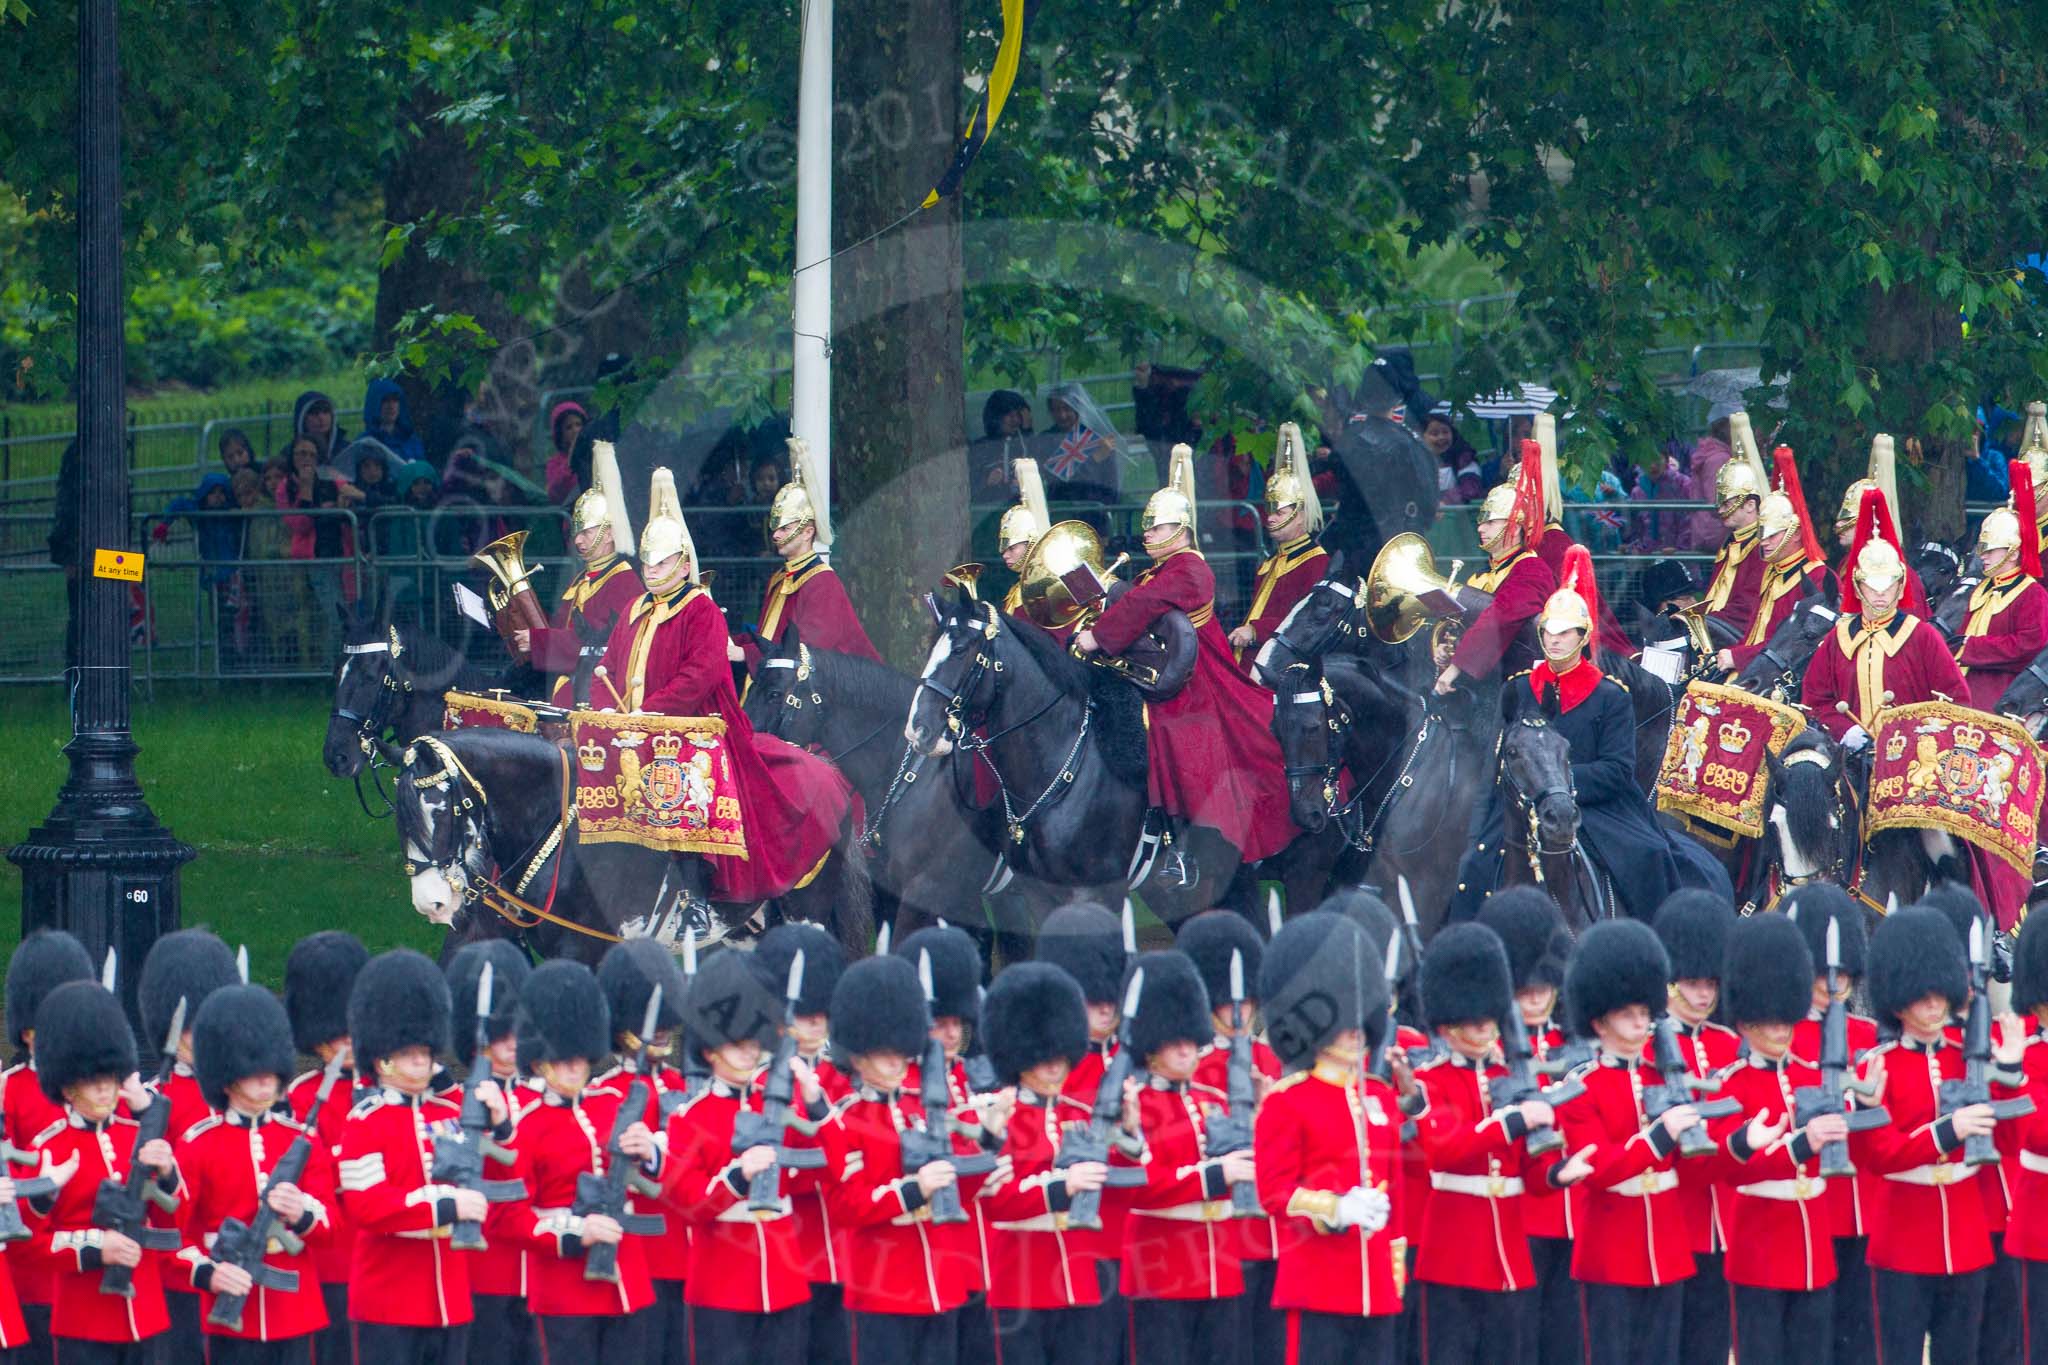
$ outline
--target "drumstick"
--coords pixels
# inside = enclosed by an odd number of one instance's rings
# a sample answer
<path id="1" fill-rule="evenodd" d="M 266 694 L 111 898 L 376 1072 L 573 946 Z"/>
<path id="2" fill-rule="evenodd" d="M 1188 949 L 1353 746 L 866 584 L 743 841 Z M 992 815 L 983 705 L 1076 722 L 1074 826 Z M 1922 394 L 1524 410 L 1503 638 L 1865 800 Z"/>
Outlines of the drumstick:
<path id="1" fill-rule="evenodd" d="M 623 699 L 609 680 L 607 669 L 602 665 L 597 665 L 592 673 L 596 681 L 603 682 L 612 697 L 617 709 L 623 711 L 628 709 Z"/>

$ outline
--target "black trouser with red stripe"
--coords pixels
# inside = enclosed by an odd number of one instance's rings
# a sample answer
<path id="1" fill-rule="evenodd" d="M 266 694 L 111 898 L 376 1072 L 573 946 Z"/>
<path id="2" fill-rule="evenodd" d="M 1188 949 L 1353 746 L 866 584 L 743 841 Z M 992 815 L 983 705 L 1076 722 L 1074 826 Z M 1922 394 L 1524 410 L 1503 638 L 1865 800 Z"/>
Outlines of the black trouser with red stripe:
<path id="1" fill-rule="evenodd" d="M 479 1362 L 488 1362 L 492 1365 L 534 1365 L 538 1358 L 538 1337 L 526 1300 L 518 1296 L 475 1294 L 472 1299 L 471 1351 Z"/>
<path id="2" fill-rule="evenodd" d="M 2021 1356 L 2023 1338 L 2019 1263 L 2004 1253 L 2005 1234 L 2001 1232 L 1992 1234 L 1993 1261 L 1987 1269 L 1987 1282 L 1980 1339 L 1980 1359 L 1984 1365 L 2016 1365 Z M 1983 1178 L 1994 1178 L 1995 1172 Z"/>
<path id="3" fill-rule="evenodd" d="M 687 1341 L 693 1365 L 800 1365 L 805 1360 L 811 1305 L 807 1301 L 775 1313 L 752 1313 L 697 1307 L 691 1309 Z M 601 1362 L 587 1362 L 583 1365 L 605 1365 Z"/>
<path id="4" fill-rule="evenodd" d="M 1239 1335 L 1242 1319 L 1237 1297 L 1210 1299 L 1128 1299 L 1130 1356 L 1132 1365 L 1244 1365 L 1245 1340 Z"/>
<path id="5" fill-rule="evenodd" d="M 1491 1291 L 1431 1283 L 1409 1284 L 1408 1297 L 1417 1313 L 1416 1342 L 1422 1365 L 1490 1365 L 1494 1362 L 1521 1359 L 1529 1344 L 1525 1337 L 1537 1291 Z"/>
<path id="6" fill-rule="evenodd" d="M 1728 1365 L 1732 1333 L 1732 1311 L 1729 1288 L 1724 1276 L 1724 1252 L 1694 1252 L 1695 1275 L 1683 1282 L 1683 1306 L 1681 1314 L 1679 1359 L 1682 1365 Z"/>
<path id="7" fill-rule="evenodd" d="M 1655 1287 L 1579 1283 L 1585 1365 L 1675 1365 L 1679 1358 L 1679 1334 L 1683 1308 L 1683 1283 Z"/>
<path id="8" fill-rule="evenodd" d="M 266 1342 L 221 1336 L 207 1336 L 203 1343 L 207 1365 L 313 1365 L 316 1356 L 317 1334 L 308 1335 L 281 1341 Z"/>
<path id="9" fill-rule="evenodd" d="M 1243 1261 L 1241 1268 L 1246 1289 L 1240 1300 L 1243 1326 L 1241 1330 L 1248 1345 L 1249 1359 L 1259 1365 L 1280 1360 L 1285 1350 L 1285 1314 L 1271 1306 L 1277 1271 L 1277 1260 Z"/>
<path id="10" fill-rule="evenodd" d="M 204 1365 L 206 1358 L 201 1322 L 201 1302 L 199 1293 L 173 1290 L 167 1287 L 163 1295 L 170 1324 L 168 1330 L 153 1340 L 158 1349 L 155 1357 L 156 1365 Z"/>
<path id="11" fill-rule="evenodd" d="M 1731 1287 L 1735 1318 L 1733 1346 L 1742 1365 L 1827 1365 L 1832 1357 L 1834 1285 L 1810 1291 L 1770 1289 L 1736 1285 Z"/>
<path id="12" fill-rule="evenodd" d="M 850 1365 L 849 1321 L 841 1285 L 834 1283 L 813 1283 L 810 1287 L 807 1357 L 808 1365 Z"/>
<path id="13" fill-rule="evenodd" d="M 154 1365 L 161 1344 L 155 1337 L 140 1343 L 112 1343 L 59 1337 L 53 1339 L 53 1354 L 49 1357 L 58 1365 Z"/>
<path id="14" fill-rule="evenodd" d="M 348 1283 L 344 1281 L 340 1283 L 323 1283 L 321 1287 L 322 1298 L 329 1324 L 314 1335 L 314 1352 L 317 1365 L 351 1365 L 354 1351 L 349 1314 Z"/>
<path id="15" fill-rule="evenodd" d="M 1581 1312 L 1576 1283 L 1571 1277 L 1573 1245 L 1569 1238 L 1529 1237 L 1531 1257 L 1538 1283 L 1528 1309 L 1531 1319 L 1522 1336 L 1523 1348 L 1531 1353 L 1537 1365 L 1583 1365 Z"/>
<path id="16" fill-rule="evenodd" d="M 1873 1268 L 1878 1365 L 1918 1365 L 1924 1358 L 1929 1365 L 1978 1365 L 1981 1323 L 1988 1276 L 1986 1268 L 1957 1275 L 1924 1275 Z"/>
<path id="17" fill-rule="evenodd" d="M 1286 1365 L 1394 1365 L 1398 1317 L 1392 1315 L 1370 1317 L 1292 1310 L 1286 1313 Z"/>

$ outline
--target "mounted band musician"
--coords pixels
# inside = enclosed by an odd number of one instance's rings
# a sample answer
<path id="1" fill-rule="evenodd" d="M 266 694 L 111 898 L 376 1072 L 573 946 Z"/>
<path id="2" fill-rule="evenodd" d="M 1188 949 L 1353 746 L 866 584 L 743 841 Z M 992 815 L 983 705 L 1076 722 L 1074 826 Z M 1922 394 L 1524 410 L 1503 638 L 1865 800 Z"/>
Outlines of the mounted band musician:
<path id="1" fill-rule="evenodd" d="M 1555 575 L 1533 548 L 1543 538 L 1540 449 L 1534 440 L 1525 440 L 1516 482 L 1497 486 L 1485 496 L 1477 529 L 1481 545 L 1489 557 L 1489 567 L 1469 578 L 1467 586 L 1491 594 L 1491 601 L 1463 631 L 1448 658 L 1436 658 L 1440 670 L 1434 686 L 1437 694 L 1448 694 L 1461 678 L 1487 680 L 1528 670 L 1537 655 L 1531 638 L 1536 620 L 1556 587 Z M 1439 644 L 1440 654 L 1450 646 Z"/>
<path id="2" fill-rule="evenodd" d="M 1874 434 L 1866 476 L 1852 482 L 1845 490 L 1835 521 L 1836 542 L 1849 552 L 1836 572 L 1841 600 L 1840 609 L 1844 614 L 1855 610 L 1849 584 L 1855 565 L 1858 520 L 1866 495 L 1874 489 L 1881 495 L 1890 524 L 1894 529 L 1893 544 L 1902 549 L 1904 543 L 1897 533 L 1903 529 L 1900 503 L 1896 487 L 1894 439 L 1887 433 Z M 1926 620 L 1930 616 L 1932 605 L 1920 578 L 1910 562 L 1906 562 L 1904 572 L 1905 587 L 1899 604 L 1903 611 Z M 2048 448 L 2043 449 L 2042 460 L 2048 464 Z M 2036 471 L 2036 487 L 2040 486 L 2040 470 Z"/>
<path id="3" fill-rule="evenodd" d="M 858 618 L 842 581 L 822 556 L 832 548 L 833 536 L 824 490 L 826 485 L 803 438 L 791 437 L 788 442 L 792 478 L 776 494 L 771 505 L 768 534 L 774 550 L 786 562 L 768 580 L 755 629 L 762 639 L 776 639 L 786 625 L 797 625 L 801 638 L 811 646 L 881 661 Z M 734 639 L 728 649 L 728 660 L 745 662 L 750 673 L 759 668 L 762 656 L 751 640 Z"/>
<path id="4" fill-rule="evenodd" d="M 1808 595 L 1825 590 L 1827 568 L 1809 519 L 1791 448 L 1780 446 L 1774 453 L 1778 487 L 1761 498 L 1757 512 L 1757 544 L 1755 558 L 1763 565 L 1756 611 L 1740 642 L 1718 650 L 1716 664 L 1732 676 L 1747 668 Z"/>
<path id="5" fill-rule="evenodd" d="M 1072 640 L 1080 655 L 1122 655 L 1168 611 L 1183 611 L 1196 630 L 1197 650 L 1191 677 L 1174 696 L 1147 702 L 1149 799 L 1173 818 L 1218 830 L 1250 864 L 1283 850 L 1299 833 L 1290 816 L 1284 762 L 1271 727 L 1274 698 L 1238 671 L 1221 627 L 1215 621 L 1215 575 L 1195 545 L 1196 513 L 1190 448 L 1174 447 L 1170 482 L 1149 497 L 1140 520 L 1144 545 L 1154 564 Z"/>
<path id="6" fill-rule="evenodd" d="M 998 548 L 1005 567 L 1019 578 L 1007 591 L 1001 607 L 1007 614 L 1023 614 L 1023 569 L 1032 548 L 1051 527 L 1049 505 L 1036 459 L 1018 458 L 1011 466 L 1019 488 L 1019 501 L 1004 511 L 999 523 Z"/>
<path id="7" fill-rule="evenodd" d="M 756 734 L 737 700 L 725 647 L 725 617 L 699 579 L 694 548 L 669 470 L 657 467 L 639 551 L 648 590 L 617 623 L 596 682 L 597 702 L 607 710 L 719 718 L 725 723 L 723 755 L 729 761 L 747 842 L 744 856 L 709 854 L 712 900 L 745 903 L 776 896 L 809 882 L 831 849 L 853 799 L 844 778 L 824 760 L 775 738 Z"/>
<path id="8" fill-rule="evenodd" d="M 1738 410 L 1729 417 L 1732 456 L 1716 475 L 1716 515 L 1730 535 L 1715 555 L 1713 573 L 1702 605 L 1707 619 L 1721 622 L 1736 639 L 1746 639 L 1759 612 L 1768 560 L 1760 545 L 1763 534 L 1760 523 L 1761 501 L 1771 489 L 1747 414 Z"/>
<path id="9" fill-rule="evenodd" d="M 1276 549 L 1258 568 L 1252 601 L 1244 622 L 1227 637 L 1241 670 L 1251 677 L 1259 649 L 1283 623 L 1296 604 L 1323 578 L 1331 559 L 1318 540 L 1324 521 L 1322 506 L 1314 486 L 1301 431 L 1294 422 L 1280 425 L 1273 471 L 1265 486 L 1263 524 Z"/>
<path id="10" fill-rule="evenodd" d="M 1555 582 L 1563 581 L 1566 557 L 1578 543 L 1563 526 L 1563 499 L 1558 461 L 1555 417 L 1547 411 L 1535 414 L 1533 432 L 1539 458 L 1543 504 L 1543 532 L 1531 545 L 1532 550 L 1549 568 Z M 1612 659 L 1633 657 L 1639 652 L 1603 599 L 1598 605 L 1597 636 L 1600 654 Z"/>
<path id="11" fill-rule="evenodd" d="M 619 618 L 646 591 L 634 566 L 621 547 L 632 547 L 633 536 L 614 449 L 608 441 L 593 444 L 591 487 L 576 499 L 572 513 L 572 544 L 585 567 L 565 588 L 547 627 L 514 632 L 514 649 L 530 657 L 533 668 L 556 678 L 549 697 L 555 706 L 574 706 L 574 677 L 585 646 L 585 632 L 600 642 L 608 639 Z"/>

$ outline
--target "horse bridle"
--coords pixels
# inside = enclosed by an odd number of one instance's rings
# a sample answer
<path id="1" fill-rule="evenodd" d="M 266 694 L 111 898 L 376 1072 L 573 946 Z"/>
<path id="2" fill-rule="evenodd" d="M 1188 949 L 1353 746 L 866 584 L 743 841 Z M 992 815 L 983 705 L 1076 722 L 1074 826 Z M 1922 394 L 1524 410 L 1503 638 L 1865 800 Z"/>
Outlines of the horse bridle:
<path id="1" fill-rule="evenodd" d="M 801 684 L 811 683 L 814 666 L 808 645 L 799 644 L 797 657 L 793 659 L 775 657 L 765 658 L 761 666 L 762 670 L 792 671 L 795 684 L 783 693 L 782 705 L 775 712 L 767 733 L 777 738 L 786 738 L 780 730 L 785 713 L 804 710 L 807 705 L 823 716 L 825 700 L 814 684 L 806 693 Z M 890 722 L 884 721 L 877 724 L 868 734 L 840 751 L 825 750 L 825 756 L 837 765 L 891 728 Z"/>
<path id="2" fill-rule="evenodd" d="M 398 747 L 382 738 L 382 733 L 396 718 L 384 714 L 388 703 L 393 697 L 408 696 L 415 690 L 412 676 L 399 664 L 404 648 L 393 626 L 384 640 L 344 645 L 344 669 L 349 658 L 377 654 L 386 654 L 390 661 L 380 677 L 380 693 L 366 715 L 345 707 L 331 707 L 329 718 L 353 726 L 357 745 L 367 761 L 353 778 L 360 809 L 373 818 L 387 818 L 396 813 L 391 793 L 384 788 L 377 770 L 391 766 Z M 386 809 L 381 813 L 371 810 L 362 789 L 363 771 L 370 773 L 372 788 L 378 791 Z"/>
<path id="3" fill-rule="evenodd" d="M 1326 761 L 1321 764 L 1285 764 L 1284 771 L 1292 794 L 1301 778 L 1321 776 L 1326 814 L 1335 823 L 1353 851 L 1370 854 L 1375 848 L 1377 832 L 1400 796 L 1414 784 L 1412 770 L 1437 718 L 1425 705 L 1421 723 L 1404 748 L 1389 754 L 1362 782 L 1355 783 L 1351 799 L 1338 803 L 1338 775 L 1343 766 L 1342 745 L 1327 739 Z M 1295 689 L 1276 692 L 1276 706 L 1297 707 L 1321 704 L 1328 713 L 1320 724 L 1329 736 L 1342 736 L 1355 721 L 1348 707 L 1322 677 L 1316 690 Z M 1369 789 L 1397 758 L 1401 759 L 1400 769 L 1368 822 L 1359 809 Z M 1311 667 L 1306 662 L 1290 664 L 1287 671 Z M 1451 782 L 1455 782 L 1456 755 L 1453 750 Z M 1435 836 L 1433 829 L 1422 842 Z M 1417 849 L 1400 850 L 1410 854 Z"/>
<path id="4" fill-rule="evenodd" d="M 1357 593 L 1351 586 L 1335 579 L 1324 579 L 1316 586 L 1341 597 L 1350 603 L 1345 609 L 1335 612 L 1310 641 L 1299 644 L 1285 634 L 1285 623 L 1268 638 L 1285 648 L 1299 660 L 1315 659 L 1327 651 L 1339 633 L 1356 634 L 1352 621 L 1358 610 Z"/>
<path id="5" fill-rule="evenodd" d="M 402 755 L 401 766 L 409 770 L 419 759 L 419 750 L 423 745 L 442 765 L 424 777 L 408 774 L 399 778 L 415 790 L 448 788 L 449 810 L 449 853 L 445 860 L 435 860 L 433 848 L 422 849 L 424 862 L 407 857 L 402 866 L 408 879 L 430 870 L 438 872 L 454 886 L 456 869 L 461 869 L 464 905 L 479 899 L 481 875 L 472 875 L 469 869 L 470 854 L 483 846 L 482 815 L 472 813 L 489 804 L 484 790 L 449 746 L 433 736 L 420 736 Z"/>
<path id="6" fill-rule="evenodd" d="M 1559 798 L 1570 800 L 1576 808 L 1576 795 L 1568 763 L 1565 768 L 1564 782 L 1545 786 L 1532 793 L 1525 788 L 1519 775 L 1505 760 L 1504 742 L 1502 772 L 1506 778 L 1512 795 L 1525 816 L 1528 834 L 1527 844 L 1522 845 L 1523 851 L 1542 857 L 1557 857 L 1572 854 L 1579 844 L 1576 835 L 1563 848 L 1549 848 L 1542 843 L 1540 813 L 1544 802 Z M 1548 721 L 1542 717 L 1523 716 L 1516 723 L 1532 729 L 1548 729 Z M 1532 858 L 1531 869 L 1539 884 L 1543 879 L 1540 867 Z"/>

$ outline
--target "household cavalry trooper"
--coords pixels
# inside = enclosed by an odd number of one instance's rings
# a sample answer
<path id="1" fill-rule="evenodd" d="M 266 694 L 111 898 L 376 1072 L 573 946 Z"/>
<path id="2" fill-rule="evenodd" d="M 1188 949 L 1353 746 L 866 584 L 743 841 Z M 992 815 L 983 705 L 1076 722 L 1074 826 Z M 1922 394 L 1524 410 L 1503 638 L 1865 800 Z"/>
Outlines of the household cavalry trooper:
<path id="1" fill-rule="evenodd" d="M 1050 511 L 1037 461 L 1020 457 L 1013 464 L 1019 488 L 1019 501 L 1003 511 L 998 528 L 998 549 L 1006 570 L 1019 575 L 1031 549 L 1050 527 Z M 1008 588 L 1003 604 L 1005 613 L 1017 615 L 1022 613 L 1021 580 Z"/>
<path id="2" fill-rule="evenodd" d="M 591 487 L 577 498 L 572 509 L 572 545 L 583 564 L 583 572 L 568 581 L 546 628 L 515 632 L 514 647 L 529 652 L 533 668 L 557 678 L 550 699 L 558 707 L 573 707 L 575 674 L 586 647 L 586 631 L 592 647 L 601 648 L 617 621 L 645 591 L 628 553 L 635 543 L 614 448 L 602 441 L 593 443 Z"/>
<path id="3" fill-rule="evenodd" d="M 1252 601 L 1244 621 L 1228 637 L 1240 667 L 1250 675 L 1259 650 L 1327 571 L 1331 558 L 1316 539 L 1324 523 L 1323 510 L 1310 473 L 1306 448 L 1299 427 L 1291 422 L 1280 425 L 1275 456 L 1264 494 L 1264 526 L 1276 549 L 1258 568 Z"/>
<path id="4" fill-rule="evenodd" d="M 1537 656 L 1534 623 L 1557 584 L 1553 571 L 1535 551 L 1544 536 L 1540 451 L 1535 441 L 1524 441 L 1516 482 L 1495 486 L 1483 499 L 1477 530 L 1481 546 L 1488 556 L 1488 566 L 1471 577 L 1466 586 L 1492 594 L 1487 606 L 1455 638 L 1438 641 L 1433 662 L 1439 670 L 1433 690 L 1445 695 L 1464 677 L 1488 682 L 1527 669 Z"/>
<path id="5" fill-rule="evenodd" d="M 1759 608 L 1767 561 L 1759 549 L 1762 533 L 1759 523 L 1762 500 L 1770 491 L 1769 481 L 1746 412 L 1737 411 L 1730 416 L 1730 442 L 1734 453 L 1716 475 L 1716 515 L 1730 535 L 1715 555 L 1713 573 L 1702 605 L 1708 619 L 1720 622 L 1735 640 L 1746 637 Z"/>
<path id="6" fill-rule="evenodd" d="M 792 478 L 774 495 L 768 523 L 768 537 L 785 564 L 768 579 L 755 631 L 763 639 L 778 640 L 793 625 L 800 639 L 809 646 L 881 661 L 860 622 L 844 586 L 823 556 L 832 548 L 833 535 L 823 473 L 804 439 L 792 436 L 788 443 Z M 759 667 L 762 655 L 750 639 L 735 639 L 728 645 L 730 659 L 745 662 L 750 673 Z"/>
<path id="7" fill-rule="evenodd" d="M 1811 525 L 1791 450 L 1781 446 L 1774 453 L 1778 486 L 1762 498 L 1758 508 L 1756 557 L 1763 564 L 1758 604 L 1745 634 L 1736 643 L 1719 650 L 1716 665 L 1732 674 L 1744 670 L 1767 645 L 1774 634 L 1809 595 L 1825 591 L 1827 567 Z"/>

